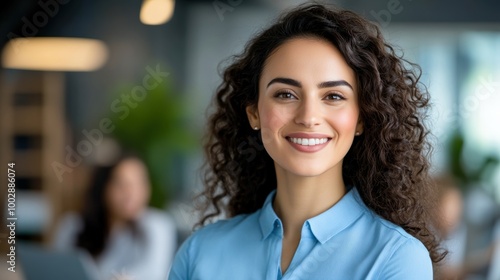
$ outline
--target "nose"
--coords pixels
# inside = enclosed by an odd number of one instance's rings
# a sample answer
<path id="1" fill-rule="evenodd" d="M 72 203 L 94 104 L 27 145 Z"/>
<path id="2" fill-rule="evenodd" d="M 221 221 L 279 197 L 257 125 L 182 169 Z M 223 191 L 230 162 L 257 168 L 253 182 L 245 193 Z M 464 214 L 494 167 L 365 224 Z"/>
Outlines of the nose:
<path id="1" fill-rule="evenodd" d="M 320 124 L 320 100 L 316 100 L 312 98 L 305 97 L 298 108 L 295 117 L 295 123 L 309 128 Z"/>

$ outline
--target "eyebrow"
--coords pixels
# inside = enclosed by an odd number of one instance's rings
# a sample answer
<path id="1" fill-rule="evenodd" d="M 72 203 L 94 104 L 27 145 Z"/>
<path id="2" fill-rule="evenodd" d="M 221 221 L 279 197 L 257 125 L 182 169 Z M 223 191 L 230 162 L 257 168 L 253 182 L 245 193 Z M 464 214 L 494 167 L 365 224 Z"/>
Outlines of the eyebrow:
<path id="1" fill-rule="evenodd" d="M 323 88 L 341 86 L 346 86 L 352 89 L 354 88 L 347 81 L 343 80 L 336 80 L 334 81 L 328 81 L 322 82 L 318 84 L 318 88 Z M 288 78 L 279 77 L 275 78 L 269 82 L 266 88 L 268 88 L 271 84 L 276 83 L 281 83 L 286 84 L 297 87 L 302 87 L 302 85 L 299 81 L 289 78 Z"/>

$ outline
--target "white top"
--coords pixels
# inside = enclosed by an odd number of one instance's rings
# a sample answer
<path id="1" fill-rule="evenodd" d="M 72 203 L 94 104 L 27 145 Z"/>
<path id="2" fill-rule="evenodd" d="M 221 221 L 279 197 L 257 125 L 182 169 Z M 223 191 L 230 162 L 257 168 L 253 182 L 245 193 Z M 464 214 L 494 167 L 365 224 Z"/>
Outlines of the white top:
<path id="1" fill-rule="evenodd" d="M 141 239 L 136 238 L 131 231 L 127 228 L 112 232 L 110 236 L 109 241 L 101 255 L 96 261 L 96 266 L 103 279 L 114 279 L 121 278 L 141 280 L 142 279 L 155 280 L 159 279 L 163 280 L 167 277 L 177 245 L 176 228 L 174 223 L 170 217 L 163 212 L 157 210 L 149 209 L 138 219 L 138 225 L 143 235 Z M 82 228 L 83 224 L 80 216 L 75 214 L 68 214 L 61 221 L 52 246 L 57 250 L 74 250 L 76 247 L 76 239 L 78 234 Z"/>

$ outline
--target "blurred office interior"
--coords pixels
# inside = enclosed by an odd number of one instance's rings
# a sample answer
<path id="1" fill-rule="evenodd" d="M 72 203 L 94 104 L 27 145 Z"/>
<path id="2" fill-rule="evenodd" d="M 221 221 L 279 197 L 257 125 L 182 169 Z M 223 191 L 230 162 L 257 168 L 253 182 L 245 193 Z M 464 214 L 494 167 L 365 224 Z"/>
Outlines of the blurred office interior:
<path id="1" fill-rule="evenodd" d="M 202 187 L 200 169 L 203 159 L 201 146 L 205 125 L 207 108 L 220 81 L 220 70 L 232 55 L 240 53 L 249 38 L 267 25 L 283 11 L 306 1 L 266 0 L 155 0 L 133 1 L 24 0 L 20 1 L 1 1 L 0 48 L 2 52 L 2 66 L 0 70 L 0 157 L 3 168 L 9 162 L 16 162 L 16 189 L 17 239 L 45 244 L 50 242 L 59 219 L 66 213 L 80 210 L 93 166 L 103 164 L 121 150 L 133 150 L 143 157 L 149 168 L 152 187 L 151 205 L 169 213 L 178 225 L 179 243 L 189 234 L 196 220 L 191 199 Z M 332 0 L 323 2 L 360 13 L 378 24 L 386 37 L 408 60 L 421 65 L 423 84 L 427 86 L 432 98 L 432 106 L 427 122 L 431 130 L 433 174 L 443 183 L 459 190 L 458 198 L 449 207 L 459 213 L 447 236 L 454 239 L 452 257 L 458 267 L 469 267 L 468 279 L 489 279 L 500 274 L 491 264 L 496 262 L 500 268 L 500 251 L 493 246 L 500 238 L 500 43 L 500 2 L 491 0 L 472 1 L 390 0 Z M 8 233 L 3 226 L 0 246 L 4 252 Z M 0 206 L 6 210 L 6 193 L 2 191 Z M 147 11 L 147 2 L 160 2 L 150 7 Z M 6 171 L 0 177 L 5 182 Z"/>

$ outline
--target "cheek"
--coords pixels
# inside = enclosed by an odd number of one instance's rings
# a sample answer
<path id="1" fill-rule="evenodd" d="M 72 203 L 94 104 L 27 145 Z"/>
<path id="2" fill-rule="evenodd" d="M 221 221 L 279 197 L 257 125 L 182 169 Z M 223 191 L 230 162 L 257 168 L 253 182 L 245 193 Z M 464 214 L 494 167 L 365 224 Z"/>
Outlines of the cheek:
<path id="1" fill-rule="evenodd" d="M 145 193 L 144 188 L 143 190 L 141 186 L 140 188 L 137 188 L 131 198 L 132 198 L 136 205 L 137 204 L 143 204 L 144 201 L 146 196 L 145 197 Z"/>
<path id="2" fill-rule="evenodd" d="M 268 101 L 264 102 L 261 102 L 258 106 L 259 115 L 261 120 L 262 125 L 269 128 L 274 126 L 279 125 L 284 122 L 287 118 L 287 111 L 281 106 L 275 105 Z"/>
<path id="3" fill-rule="evenodd" d="M 113 210 L 111 211 L 115 211 L 119 210 L 121 203 L 121 195 L 120 193 L 113 190 L 110 190 L 107 196 L 106 202 L 107 202 L 109 208 Z"/>
<path id="4" fill-rule="evenodd" d="M 265 142 L 266 140 L 269 141 L 276 137 L 279 130 L 292 120 L 293 116 L 292 112 L 283 106 L 278 106 L 270 104 L 262 104 L 259 108 L 259 112 L 261 127 L 262 140 Z"/>
<path id="5" fill-rule="evenodd" d="M 330 118 L 329 117 L 329 122 L 335 127 L 338 133 L 347 132 L 345 133 L 350 133 L 356 130 L 356 128 L 358 121 L 358 112 L 359 111 L 350 109 L 351 110 L 344 110 L 335 114 L 332 114 Z"/>

